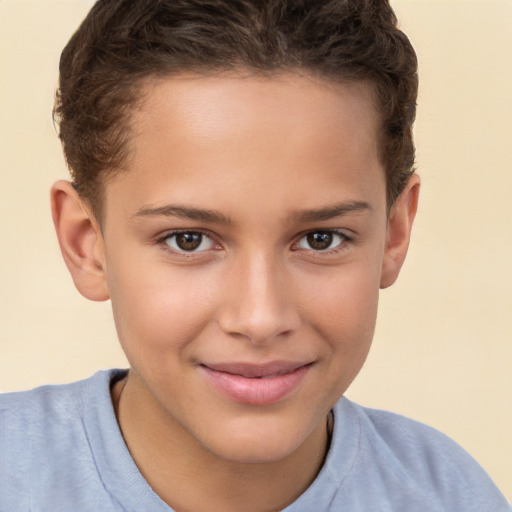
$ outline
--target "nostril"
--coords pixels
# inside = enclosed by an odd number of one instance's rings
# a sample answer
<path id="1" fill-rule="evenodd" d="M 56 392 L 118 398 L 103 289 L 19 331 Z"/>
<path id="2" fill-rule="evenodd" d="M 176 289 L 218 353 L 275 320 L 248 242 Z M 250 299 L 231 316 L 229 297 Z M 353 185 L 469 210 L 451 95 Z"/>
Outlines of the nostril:
<path id="1" fill-rule="evenodd" d="M 267 312 L 264 316 L 261 311 L 252 311 L 252 314 L 245 314 L 240 310 L 236 310 L 229 313 L 225 312 L 219 317 L 218 322 L 219 326 L 225 333 L 238 338 L 247 340 L 253 343 L 263 343 L 270 342 L 278 338 L 291 337 L 300 324 L 300 318 L 298 314 L 292 311 L 281 311 L 281 314 L 270 314 Z"/>

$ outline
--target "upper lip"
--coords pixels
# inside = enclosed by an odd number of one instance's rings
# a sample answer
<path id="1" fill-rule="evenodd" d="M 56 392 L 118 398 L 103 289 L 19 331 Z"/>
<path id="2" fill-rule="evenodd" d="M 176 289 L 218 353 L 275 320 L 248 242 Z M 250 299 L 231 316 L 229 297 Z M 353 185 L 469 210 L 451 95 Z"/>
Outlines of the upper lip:
<path id="1" fill-rule="evenodd" d="M 263 364 L 257 364 L 241 362 L 211 363 L 205 363 L 201 365 L 215 371 L 242 376 L 248 378 L 266 377 L 282 375 L 292 372 L 311 363 L 307 362 L 281 361 L 273 361 Z"/>

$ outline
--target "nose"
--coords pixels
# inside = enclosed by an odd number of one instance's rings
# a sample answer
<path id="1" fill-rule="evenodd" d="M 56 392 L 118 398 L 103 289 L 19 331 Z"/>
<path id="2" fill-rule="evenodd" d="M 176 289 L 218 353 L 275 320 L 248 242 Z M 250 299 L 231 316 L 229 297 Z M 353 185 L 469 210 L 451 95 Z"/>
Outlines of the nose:
<path id="1" fill-rule="evenodd" d="M 289 335 L 298 329 L 301 321 L 300 314 L 293 297 L 293 289 L 290 282 L 290 278 L 285 269 L 283 264 L 276 261 L 269 255 L 259 255 L 251 257 L 240 258 L 239 262 L 231 267 L 228 285 L 224 287 L 225 298 L 218 315 L 218 322 L 222 330 L 232 336 L 244 338 L 255 344 L 264 344 L 277 338 Z"/>

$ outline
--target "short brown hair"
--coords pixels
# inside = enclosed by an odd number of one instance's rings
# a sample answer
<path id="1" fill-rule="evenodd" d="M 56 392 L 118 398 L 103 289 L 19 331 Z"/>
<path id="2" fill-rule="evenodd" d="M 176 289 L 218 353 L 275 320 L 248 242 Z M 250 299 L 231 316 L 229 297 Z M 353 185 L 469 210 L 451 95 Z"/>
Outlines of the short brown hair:
<path id="1" fill-rule="evenodd" d="M 304 70 L 332 81 L 363 80 L 372 82 L 376 87 L 377 105 L 381 118 L 380 150 L 387 177 L 387 197 L 389 206 L 402 190 L 413 171 L 415 153 L 412 134 L 417 92 L 417 62 L 415 53 L 407 37 L 398 27 L 396 16 L 386 0 L 98 0 L 62 52 L 60 63 L 60 78 L 54 113 L 60 128 L 60 138 L 75 187 L 89 203 L 98 217 L 101 209 L 103 184 L 108 176 L 122 169 L 129 152 L 129 114 L 140 97 L 143 80 L 155 76 L 166 76 L 186 71 L 204 73 L 243 69 L 258 73 Z"/>

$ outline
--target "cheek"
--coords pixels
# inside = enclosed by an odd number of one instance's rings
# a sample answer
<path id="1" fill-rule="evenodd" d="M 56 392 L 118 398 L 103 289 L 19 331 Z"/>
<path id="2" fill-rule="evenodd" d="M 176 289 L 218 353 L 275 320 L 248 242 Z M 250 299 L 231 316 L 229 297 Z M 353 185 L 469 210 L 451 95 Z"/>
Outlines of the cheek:
<path id="1" fill-rule="evenodd" d="M 379 289 L 378 285 L 380 272 L 376 263 L 370 265 L 360 262 L 353 262 L 352 264 L 334 269 L 328 277 L 317 282 L 314 294 L 308 293 L 303 316 L 313 329 L 313 336 L 318 336 L 322 339 L 320 356 L 322 363 L 319 369 L 322 375 L 323 385 L 328 392 L 328 401 L 332 404 L 344 393 L 359 372 L 368 354 L 373 337 L 377 313 Z"/>
<path id="2" fill-rule="evenodd" d="M 336 279 L 332 277 L 324 294 L 315 301 L 311 301 L 309 321 L 315 332 L 323 340 L 321 352 L 321 364 L 318 368 L 322 375 L 323 386 L 327 394 L 327 402 L 332 406 L 339 397 L 343 395 L 363 366 L 371 346 L 374 333 L 378 304 L 378 288 L 375 275 L 363 272 L 358 273 L 354 267 L 350 272 L 340 272 Z"/>
<path id="3" fill-rule="evenodd" d="M 358 344 L 372 335 L 377 312 L 380 273 L 376 264 L 369 266 L 363 262 L 355 262 L 351 265 L 335 268 L 331 272 L 323 274 L 320 278 L 315 280 L 314 285 L 302 290 L 304 314 L 308 317 L 307 321 L 320 330 L 331 343 L 346 345 L 348 350 L 352 344 Z"/>
<path id="4" fill-rule="evenodd" d="M 136 271 L 130 271 L 123 263 L 113 272 L 110 280 L 112 305 L 118 336 L 129 360 L 136 358 L 148 359 L 165 357 L 166 352 L 183 350 L 202 330 L 211 317 L 214 306 L 212 292 L 214 288 L 205 276 L 190 272 L 183 268 L 172 270 L 169 266 L 149 265 L 142 266 Z"/>

